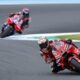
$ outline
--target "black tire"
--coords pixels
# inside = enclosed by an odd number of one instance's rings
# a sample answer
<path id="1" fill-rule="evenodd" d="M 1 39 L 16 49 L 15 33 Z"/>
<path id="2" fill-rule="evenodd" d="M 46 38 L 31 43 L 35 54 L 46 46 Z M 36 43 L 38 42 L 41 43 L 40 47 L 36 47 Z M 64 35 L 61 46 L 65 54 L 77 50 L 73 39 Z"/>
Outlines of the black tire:
<path id="1" fill-rule="evenodd" d="M 14 29 L 13 28 L 9 26 L 7 29 L 0 33 L 0 37 L 3 38 L 14 34 Z"/>
<path id="2" fill-rule="evenodd" d="M 73 66 L 75 69 L 74 70 L 75 72 L 79 72 L 80 74 L 80 61 L 79 63 L 76 59 L 72 58 L 70 62 Z"/>

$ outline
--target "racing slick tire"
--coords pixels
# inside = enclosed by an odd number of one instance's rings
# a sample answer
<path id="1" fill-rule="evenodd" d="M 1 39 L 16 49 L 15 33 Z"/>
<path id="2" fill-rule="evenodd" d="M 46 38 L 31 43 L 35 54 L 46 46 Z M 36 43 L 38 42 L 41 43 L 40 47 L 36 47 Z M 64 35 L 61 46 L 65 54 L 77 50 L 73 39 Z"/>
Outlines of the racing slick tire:
<path id="1" fill-rule="evenodd" d="M 0 33 L 0 37 L 3 38 L 14 34 L 14 29 L 13 28 L 9 26 L 9 27 Z"/>
<path id="2" fill-rule="evenodd" d="M 74 58 L 72 58 L 70 62 L 74 69 L 72 69 L 76 72 L 79 72 L 80 74 L 80 62 L 79 62 Z"/>

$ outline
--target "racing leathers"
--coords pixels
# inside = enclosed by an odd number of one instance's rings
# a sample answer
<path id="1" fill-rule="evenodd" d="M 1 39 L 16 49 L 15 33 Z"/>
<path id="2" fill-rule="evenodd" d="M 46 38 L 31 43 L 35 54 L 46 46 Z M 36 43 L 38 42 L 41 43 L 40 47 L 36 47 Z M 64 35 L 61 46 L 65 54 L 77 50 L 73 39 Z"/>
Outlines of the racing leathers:
<path id="1" fill-rule="evenodd" d="M 18 15 L 20 19 L 19 21 L 22 20 L 23 21 L 21 25 L 21 27 L 22 29 L 30 27 L 29 26 L 30 21 L 31 22 L 30 12 L 29 14 L 29 11 L 27 15 L 23 15 L 22 12 L 14 12 L 16 13 L 11 13 L 10 12 L 9 17 L 13 17 L 14 15 Z"/>
<path id="2" fill-rule="evenodd" d="M 15 29 L 17 33 L 21 34 L 23 32 L 21 31 L 25 29 L 23 28 L 28 28 L 29 26 L 29 22 L 30 18 L 28 13 L 28 16 L 23 16 L 21 12 L 17 12 L 9 14 L 9 16 L 6 20 L 6 24 L 5 22 L 2 27 L 2 31 L 4 31 L 5 26 L 8 25 L 14 26 L 14 30 Z"/>
<path id="3" fill-rule="evenodd" d="M 55 73 L 61 70 L 62 70 L 61 66 L 57 66 L 59 65 L 56 63 L 57 61 L 54 55 L 54 52 L 56 55 L 58 50 L 54 47 L 54 41 L 49 41 L 49 45 L 47 49 L 41 49 L 40 52 L 41 57 L 45 60 L 45 62 L 51 65 L 51 68 L 52 72 L 56 72 Z"/>
<path id="4" fill-rule="evenodd" d="M 49 46 L 47 47 L 47 49 L 42 49 L 40 50 L 40 54 L 41 56 L 47 64 L 47 63 L 51 65 L 51 70 L 52 70 L 52 72 L 56 73 L 57 72 L 61 71 L 61 70 L 64 70 L 66 68 L 65 65 L 63 63 L 59 64 L 60 59 L 62 58 L 61 56 L 66 52 L 67 52 L 67 48 L 69 46 L 70 49 L 72 53 L 73 52 L 75 54 L 80 56 L 79 54 L 75 53 L 74 47 L 76 47 L 77 48 L 76 45 L 71 41 L 70 40 L 54 40 L 54 41 L 49 41 Z M 63 50 L 60 49 L 63 48 Z M 67 45 L 64 44 L 67 44 Z M 67 46 L 67 45 L 69 45 Z M 63 46 L 64 45 L 64 46 Z M 66 49 L 66 50 L 65 49 Z"/>

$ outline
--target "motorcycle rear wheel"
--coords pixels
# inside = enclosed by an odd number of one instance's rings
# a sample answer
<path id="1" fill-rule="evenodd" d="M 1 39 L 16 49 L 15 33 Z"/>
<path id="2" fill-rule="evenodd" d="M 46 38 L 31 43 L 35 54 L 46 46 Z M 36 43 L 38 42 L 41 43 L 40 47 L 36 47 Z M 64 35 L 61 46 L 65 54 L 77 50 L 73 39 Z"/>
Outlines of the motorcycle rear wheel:
<path id="1" fill-rule="evenodd" d="M 9 26 L 7 29 L 0 33 L 0 37 L 3 38 L 14 34 L 14 29 L 13 28 Z"/>

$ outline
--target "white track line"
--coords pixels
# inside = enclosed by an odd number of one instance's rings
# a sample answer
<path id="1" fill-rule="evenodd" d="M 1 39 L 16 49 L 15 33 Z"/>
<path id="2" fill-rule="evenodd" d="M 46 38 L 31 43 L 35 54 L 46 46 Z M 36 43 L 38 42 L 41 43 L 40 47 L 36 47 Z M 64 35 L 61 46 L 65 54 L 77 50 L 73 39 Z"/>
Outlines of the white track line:
<path id="1" fill-rule="evenodd" d="M 14 35 L 9 37 L 22 37 L 24 36 L 27 37 L 25 36 L 29 37 L 36 36 L 34 37 L 43 36 L 58 36 L 69 35 L 73 35 L 80 34 L 80 32 L 73 32 L 75 33 L 70 32 L 68 33 L 50 33 L 38 34 L 33 34 L 21 35 Z"/>
<path id="2" fill-rule="evenodd" d="M 29 40 L 34 41 L 38 40 L 39 37 L 44 36 L 49 37 L 53 37 L 54 38 L 58 36 L 71 35 L 75 35 L 80 34 L 80 32 L 73 32 L 75 33 L 70 32 L 68 33 L 50 33 L 38 34 L 33 34 L 21 35 L 15 35 L 4 38 L 2 39 L 5 40 L 3 39 L 8 40 Z M 75 40 L 73 41 L 80 42 L 80 40 Z M 33 37 L 37 37 L 38 38 L 33 38 Z"/>

